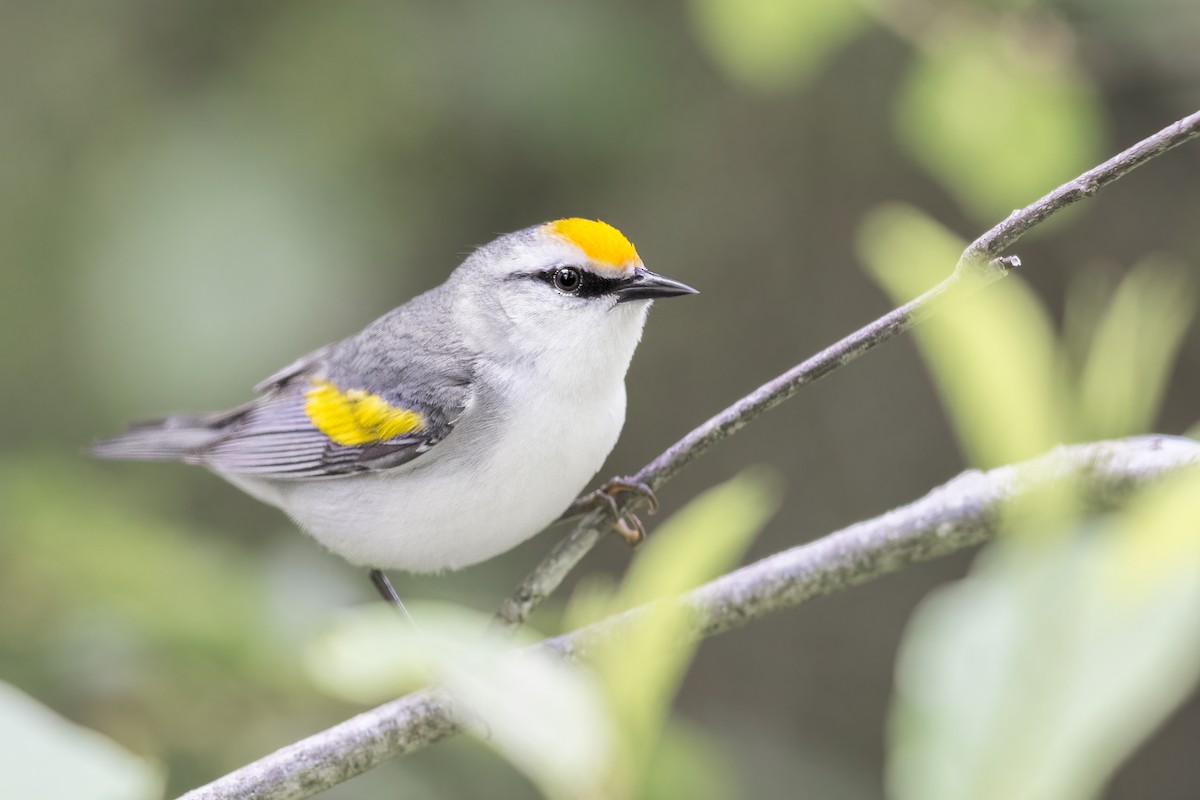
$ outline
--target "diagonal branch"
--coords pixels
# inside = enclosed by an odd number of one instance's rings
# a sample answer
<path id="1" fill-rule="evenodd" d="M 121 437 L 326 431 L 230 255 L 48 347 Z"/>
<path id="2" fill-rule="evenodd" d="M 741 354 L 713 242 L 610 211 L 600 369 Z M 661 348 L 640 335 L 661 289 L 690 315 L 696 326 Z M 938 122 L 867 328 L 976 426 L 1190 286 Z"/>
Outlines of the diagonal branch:
<path id="1" fill-rule="evenodd" d="M 717 443 L 731 435 L 758 416 L 795 395 L 800 388 L 834 371 L 936 312 L 942 302 L 991 283 L 1021 262 L 1014 257 L 1001 260 L 998 256 L 1031 229 L 1059 211 L 1095 193 L 1141 165 L 1200 134 L 1200 110 L 1172 124 L 1012 214 L 967 246 L 951 276 L 923 295 L 862 328 L 768 382 L 701 424 L 636 473 L 631 479 L 657 489 Z M 611 521 L 600 511 L 585 516 L 567 536 L 562 539 L 504 602 L 497 615 L 497 624 L 512 628 L 520 627 L 538 604 L 554 591 L 611 526 Z"/>
<path id="2" fill-rule="evenodd" d="M 911 505 L 735 571 L 689 593 L 683 599 L 698 611 L 694 636 L 706 636 L 743 625 L 763 615 L 977 543 L 992 534 L 998 505 L 1024 487 L 1022 468 L 1008 467 L 984 473 L 967 473 Z M 798 390 L 912 326 L 959 292 L 984 286 L 1020 263 L 998 255 L 1048 216 L 1092 194 L 1142 164 L 1200 134 L 1199 111 L 1175 123 L 1020 210 L 973 242 L 963 253 L 952 275 L 927 293 L 879 319 L 753 391 L 682 438 L 632 477 L 658 489 L 688 464 L 759 415 L 794 395 Z M 283 749 L 184 796 L 188 800 L 302 798 L 317 793 L 396 756 L 411 752 L 461 731 L 442 692 L 427 689 L 388 703 Z M 1133 488 L 1166 472 L 1200 463 L 1196 443 L 1175 439 L 1150 438 L 1066 448 L 1033 463 L 1059 470 L 1079 469 L 1081 481 L 1098 507 L 1117 502 Z M 505 603 L 497 616 L 498 625 L 517 627 L 591 549 L 611 522 L 594 511 L 554 548 Z M 572 657 L 585 654 L 592 642 L 637 622 L 637 610 L 540 644 Z"/>
<path id="3" fill-rule="evenodd" d="M 1022 464 L 962 474 L 909 505 L 753 563 L 688 592 L 680 600 L 695 611 L 687 637 L 702 638 L 743 626 L 764 616 L 886 575 L 911 565 L 944 556 L 982 542 L 995 534 L 1004 505 L 1025 493 L 1074 475 L 1089 511 L 1105 511 L 1119 505 L 1138 489 L 1169 474 L 1200 466 L 1200 443 L 1184 438 L 1149 436 L 1065 447 Z M 429 688 L 387 703 L 285 748 L 184 796 L 180 800 L 294 800 L 312 795 L 366 771 L 392 757 L 409 753 L 463 731 L 444 692 Z M 645 606 L 535 645 L 570 658 L 585 658 L 595 645 L 637 624 L 647 612 Z"/>

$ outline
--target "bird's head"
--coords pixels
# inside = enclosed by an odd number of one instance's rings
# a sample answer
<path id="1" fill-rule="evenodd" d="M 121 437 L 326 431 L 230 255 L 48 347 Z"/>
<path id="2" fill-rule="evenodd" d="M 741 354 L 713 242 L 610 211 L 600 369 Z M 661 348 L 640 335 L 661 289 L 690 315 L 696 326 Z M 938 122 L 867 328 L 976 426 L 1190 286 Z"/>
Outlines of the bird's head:
<path id="1" fill-rule="evenodd" d="M 556 350 L 576 355 L 591 353 L 601 357 L 607 350 L 629 359 L 638 341 L 647 312 L 654 299 L 697 293 L 690 286 L 647 270 L 633 245 L 620 231 L 605 222 L 578 218 L 565 218 L 504 235 L 476 251 L 460 268 L 455 276 L 480 319 L 490 319 L 491 334 L 504 335 L 510 345 L 529 352 Z"/>

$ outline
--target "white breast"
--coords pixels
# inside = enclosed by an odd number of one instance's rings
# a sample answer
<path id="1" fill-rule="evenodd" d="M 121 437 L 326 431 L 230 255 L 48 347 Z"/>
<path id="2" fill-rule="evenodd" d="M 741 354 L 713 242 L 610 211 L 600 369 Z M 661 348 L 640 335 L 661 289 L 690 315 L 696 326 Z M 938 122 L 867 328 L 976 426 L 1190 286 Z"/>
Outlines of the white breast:
<path id="1" fill-rule="evenodd" d="M 358 565 L 418 572 L 433 572 L 472 565 L 512 548 L 553 522 L 594 476 L 617 441 L 625 415 L 624 365 L 618 373 L 581 361 L 577 369 L 559 370 L 553 379 L 523 370 L 494 370 L 482 382 L 481 391 L 452 433 L 429 452 L 395 470 L 346 478 L 279 485 L 276 503 L 330 550 Z"/>

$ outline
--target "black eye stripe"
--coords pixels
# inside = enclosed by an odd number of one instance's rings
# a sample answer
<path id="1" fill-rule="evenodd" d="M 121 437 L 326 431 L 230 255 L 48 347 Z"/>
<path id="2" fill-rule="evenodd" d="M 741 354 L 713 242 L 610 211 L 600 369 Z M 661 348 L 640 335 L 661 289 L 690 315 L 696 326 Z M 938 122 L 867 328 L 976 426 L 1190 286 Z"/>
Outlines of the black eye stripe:
<path id="1" fill-rule="evenodd" d="M 604 277 L 584 268 L 575 267 L 580 277 L 580 286 L 578 290 L 571 293 L 573 296 L 586 298 L 602 296 L 614 292 L 626 283 L 628 279 Z M 562 266 L 531 274 L 533 277 L 555 287 L 555 276 Z"/>

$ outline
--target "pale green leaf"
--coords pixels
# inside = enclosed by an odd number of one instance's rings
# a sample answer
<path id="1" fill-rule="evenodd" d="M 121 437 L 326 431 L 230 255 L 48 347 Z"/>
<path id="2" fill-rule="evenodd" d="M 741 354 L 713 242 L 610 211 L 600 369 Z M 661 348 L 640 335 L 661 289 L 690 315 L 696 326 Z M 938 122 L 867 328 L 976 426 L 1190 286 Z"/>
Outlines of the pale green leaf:
<path id="1" fill-rule="evenodd" d="M 570 666 L 548 655 L 515 650 L 511 640 L 486 634 L 487 617 L 461 609 L 420 603 L 411 610 L 421 629 L 415 630 L 390 609 L 378 605 L 348 612 L 309 646 L 304 663 L 311 678 L 328 693 L 359 702 L 374 702 L 403 693 L 428 680 L 445 687 L 486 734 L 485 740 L 552 797 L 573 797 L 605 785 L 620 794 L 637 785 L 665 722 L 669 704 L 694 648 L 674 646 L 686 617 L 665 609 L 647 616 L 646 624 L 595 655 L 593 671 Z M 730 568 L 778 506 L 778 493 L 773 476 L 760 469 L 751 469 L 699 497 L 657 529 L 635 562 L 616 596 L 605 599 L 597 586 L 572 608 L 589 616 L 570 620 L 571 626 L 659 598 L 674 596 Z M 526 631 L 517 643 L 531 644 L 535 635 Z"/>
<path id="2" fill-rule="evenodd" d="M 678 594 L 733 567 L 752 539 L 779 507 L 779 493 L 775 476 L 761 468 L 752 468 L 699 496 L 655 531 L 631 567 L 609 610 L 613 612 Z M 592 661 L 602 681 L 619 735 L 620 754 L 615 768 L 605 781 L 609 794 L 626 795 L 642 782 L 681 678 L 694 653 L 696 644 L 684 644 L 682 634 L 689 622 L 686 611 L 671 603 L 657 605 L 634 630 L 599 648 Z"/>
<path id="3" fill-rule="evenodd" d="M 1200 564 L 1200 472 L 1192 469 L 1168 479 L 1141 492 L 1120 517 L 1119 524 L 1124 534 L 1112 549 L 1110 556 L 1111 583 L 1123 591 L 1128 591 L 1137 599 L 1159 585 L 1185 579 L 1196 564 Z"/>
<path id="4" fill-rule="evenodd" d="M 325 628 L 310 640 L 304 650 L 303 663 L 307 675 L 321 690 L 332 696 L 362 704 L 375 703 L 401 695 L 425 685 L 434 677 L 436 666 L 427 641 L 415 636 L 411 625 L 386 603 L 373 604 L 345 609 L 328 623 Z M 424 617 L 424 607 L 414 604 L 414 613 L 419 608 Z M 482 627 L 469 632 L 477 636 Z"/>
<path id="5" fill-rule="evenodd" d="M 105 641 L 131 658 L 126 668 L 146 657 L 154 659 L 151 673 L 203 669 L 205 664 L 219 664 L 222 673 L 237 674 L 239 683 L 251 678 L 277 690 L 294 684 L 296 677 L 283 654 L 283 638 L 266 614 L 262 570 L 216 531 L 192 528 L 146 507 L 155 492 L 76 460 L 24 455 L 0 460 L 0 506 L 6 510 L 0 522 L 0 597 L 16 605 L 19 596 L 22 612 L 0 615 L 0 635 L 32 641 L 50 633 L 70 639 L 96 634 L 101 626 L 119 621 L 121 635 L 109 635 Z"/>
<path id="6" fill-rule="evenodd" d="M 1021 30 L 1003 26 L 983 26 L 972 22 L 947 26 L 925 44 L 900 93 L 896 109 L 898 132 L 905 148 L 969 209 L 983 220 L 992 220 L 1028 203 L 1096 162 L 1102 143 L 1103 116 L 1092 88 L 1069 54 L 1054 38 L 1025 35 Z"/>
<path id="7" fill-rule="evenodd" d="M 679 594 L 717 576 L 735 564 L 751 541 L 777 510 L 780 502 L 780 479 L 773 470 L 762 466 L 746 468 L 730 480 L 699 495 L 657 528 L 633 561 L 618 591 L 618 602 L 626 608 L 661 598 Z"/>
<path id="8" fill-rule="evenodd" d="M 315 639 L 306 654 L 305 665 L 316 683 L 331 694 L 360 702 L 376 702 L 402 694 L 430 680 L 446 689 L 483 740 L 524 773 L 550 798 L 577 797 L 577 787 L 597 785 L 614 757 L 612 727 L 600 689 L 589 671 L 572 666 L 550 654 L 515 648 L 512 639 L 488 631 L 489 616 L 462 608 L 437 604 L 413 604 L 410 609 L 420 628 L 416 629 L 391 608 L 379 603 L 346 612 L 327 633 Z M 531 644 L 536 636 L 526 631 L 515 644 Z"/>
<path id="9" fill-rule="evenodd" d="M 937 592 L 918 610 L 907 633 L 898 664 L 891 734 L 889 781 L 895 800 L 1081 800 L 1096 797 L 1112 772 L 1193 688 L 1200 665 L 1200 573 L 1194 560 L 1136 596 L 1113 581 L 1114 557 L 1125 547 L 1119 527 L 1062 538 L 1008 538 L 988 550 L 965 581 Z"/>
<path id="10" fill-rule="evenodd" d="M 691 0 L 689 7 L 694 30 L 701 46 L 731 80 L 754 91 L 773 92 L 791 88 L 804 82 L 865 25 L 867 19 L 858 3 L 853 0 L 722 0 Z"/>
<path id="11" fill-rule="evenodd" d="M 907 299 L 931 287 L 951 274 L 967 243 L 959 236 L 917 208 L 901 203 L 885 203 L 871 210 L 860 224 L 856 243 L 858 255 L 873 277 L 893 296 L 908 293 Z"/>
<path id="12" fill-rule="evenodd" d="M 40 800 L 152 800 L 163 797 L 165 778 L 162 768 L 135 755 L 103 735 L 69 721 L 8 684 L 0 683 L 0 798 L 36 798 Z"/>
<path id="13" fill-rule="evenodd" d="M 1152 425 L 1185 332 L 1194 314 L 1196 303 L 1194 282 L 1182 266 L 1160 258 L 1146 260 L 1131 270 L 1117 288 L 1106 312 L 1096 325 L 1090 349 L 1079 379 L 1078 396 L 1080 438 L 1110 438 L 1143 432 Z"/>
<path id="14" fill-rule="evenodd" d="M 1009 463 L 1032 457 L 1063 441 L 1067 425 L 1064 417 L 1068 390 L 1051 320 L 1030 288 L 1016 274 L 988 287 L 977 295 L 949 305 L 914 331 L 967 455 L 974 464 L 985 466 Z M 965 244 L 916 209 L 892 204 L 869 214 L 859 231 L 859 251 L 870 272 L 896 302 L 905 302 L 950 274 Z"/>
<path id="15" fill-rule="evenodd" d="M 640 800 L 674 800 L 679 797 L 691 800 L 722 800 L 741 796 L 735 787 L 733 758 L 722 741 L 703 729 L 679 720 L 672 720 L 666 725 L 644 782 L 637 793 Z"/>

